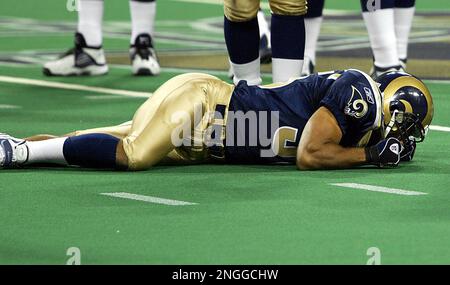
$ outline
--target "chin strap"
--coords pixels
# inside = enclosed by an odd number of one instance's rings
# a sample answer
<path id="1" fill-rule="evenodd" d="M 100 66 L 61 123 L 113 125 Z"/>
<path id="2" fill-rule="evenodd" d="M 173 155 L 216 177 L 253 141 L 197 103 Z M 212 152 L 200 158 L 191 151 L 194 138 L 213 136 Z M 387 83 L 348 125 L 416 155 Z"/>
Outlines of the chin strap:
<path id="1" fill-rule="evenodd" d="M 401 118 L 398 119 L 402 119 L 403 115 L 400 111 L 396 109 L 396 110 L 393 111 L 389 124 L 386 126 L 384 138 L 385 137 L 386 139 L 394 126 L 397 120 L 397 116 L 401 114 Z"/>

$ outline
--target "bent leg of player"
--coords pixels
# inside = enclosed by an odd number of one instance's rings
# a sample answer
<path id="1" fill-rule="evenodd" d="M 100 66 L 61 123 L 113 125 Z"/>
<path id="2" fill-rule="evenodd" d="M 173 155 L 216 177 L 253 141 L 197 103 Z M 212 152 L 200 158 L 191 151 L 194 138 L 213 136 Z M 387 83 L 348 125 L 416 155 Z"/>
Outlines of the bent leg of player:
<path id="1" fill-rule="evenodd" d="M 124 124 L 120 126 L 87 130 L 73 133 L 74 136 L 55 138 L 42 141 L 29 142 L 6 135 L 0 135 L 0 168 L 11 168 L 26 164 L 47 163 L 95 168 L 143 170 L 163 161 L 167 157 L 170 161 L 201 162 L 208 158 L 207 151 L 203 143 L 205 129 L 210 125 L 211 117 L 202 115 L 216 109 L 217 104 L 228 106 L 232 91 L 234 87 L 212 76 L 204 74 L 187 74 L 175 77 L 164 84 L 156 91 L 154 95 L 139 108 L 134 117 L 132 124 Z"/>
<path id="2" fill-rule="evenodd" d="M 305 28 L 306 32 L 305 51 L 305 56 L 302 73 L 302 76 L 310 75 L 314 72 L 316 61 L 316 56 L 317 44 L 320 32 L 323 16 L 324 0 L 316 0 L 308 2 L 308 10 L 305 16 Z"/>
<path id="3" fill-rule="evenodd" d="M 374 66 L 370 73 L 373 78 L 376 78 L 385 72 L 395 70 L 397 71 L 401 69 L 396 44 L 396 37 L 394 25 L 394 8 L 395 0 L 381 0 L 377 1 L 371 0 L 361 0 L 362 13 L 368 32 L 371 46 L 374 58 Z"/>
<path id="4" fill-rule="evenodd" d="M 240 80 L 246 80 L 249 85 L 259 85 L 262 81 L 260 74 L 259 41 L 260 43 L 257 15 L 260 3 L 259 0 L 236 1 L 234 0 L 224 0 L 224 35 L 230 60 L 230 64 L 233 75 L 233 81 L 236 85 Z"/>
<path id="5" fill-rule="evenodd" d="M 397 51 L 399 59 L 403 69 L 406 70 L 408 46 L 409 36 L 415 11 L 415 0 L 396 0 L 395 5 L 394 11 L 395 31 L 396 36 L 397 40 Z"/>
<path id="6" fill-rule="evenodd" d="M 130 135 L 123 139 L 123 148 L 127 158 L 127 165 L 129 170 L 141 170 L 146 169 L 160 162 L 169 155 L 172 160 L 177 158 L 185 162 L 201 162 L 207 159 L 207 152 L 204 146 L 204 131 L 209 126 L 211 119 L 209 115 L 219 104 L 228 106 L 232 91 L 234 87 L 213 76 L 202 74 L 186 74 L 171 79 L 155 92 L 156 97 L 163 93 L 164 99 L 156 110 L 148 112 L 154 108 L 150 102 L 141 106 L 134 117 Z"/>
<path id="7" fill-rule="evenodd" d="M 300 77 L 303 68 L 303 64 L 305 44 L 305 27 L 304 16 L 307 10 L 306 5 L 306 0 L 269 0 L 272 13 L 271 31 L 272 51 L 272 66 L 273 82 L 283 82 L 295 77 Z"/>
<path id="8" fill-rule="evenodd" d="M 75 137 L 79 137 L 79 139 L 71 139 L 67 142 L 67 146 L 74 144 L 78 147 L 82 148 L 93 143 L 97 143 L 99 148 L 106 144 L 114 144 L 119 147 L 118 139 L 122 140 L 131 133 L 131 128 L 134 124 L 134 133 L 141 133 L 145 127 L 147 122 L 151 120 L 166 97 L 172 90 L 175 86 L 180 85 L 178 81 L 197 78 L 198 74 L 187 74 L 176 77 L 163 84 L 151 98 L 144 102 L 134 115 L 135 122 L 129 121 L 117 126 L 79 130 L 60 137 L 56 137 L 49 135 L 38 135 L 26 139 L 28 148 L 28 158 L 25 157 L 22 162 L 27 165 L 42 163 L 48 163 L 64 165 L 84 163 L 80 166 L 91 167 L 96 167 L 97 163 L 87 165 L 86 161 L 82 162 L 71 160 L 67 160 L 63 151 L 65 145 L 68 138 Z M 94 155 L 88 154 L 98 160 L 103 160 L 106 155 L 109 157 L 109 163 L 106 168 L 113 168 L 117 165 L 111 163 L 113 154 L 101 153 L 98 157 Z M 179 157 L 174 153 L 169 155 L 169 160 L 172 161 Z M 125 160 L 122 165 L 126 164 L 126 158 L 125 153 L 120 153 L 119 157 L 124 158 Z M 66 146 L 66 151 L 69 155 L 73 150 Z M 121 145 L 118 150 L 123 152 Z M 109 151 L 113 150 L 110 146 Z"/>

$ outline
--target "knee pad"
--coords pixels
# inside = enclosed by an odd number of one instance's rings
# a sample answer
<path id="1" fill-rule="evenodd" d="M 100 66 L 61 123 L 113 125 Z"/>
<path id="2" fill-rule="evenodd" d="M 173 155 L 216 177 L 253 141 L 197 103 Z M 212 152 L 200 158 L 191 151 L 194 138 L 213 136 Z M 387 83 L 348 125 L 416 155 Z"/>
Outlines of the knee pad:
<path id="1" fill-rule="evenodd" d="M 272 12 L 273 14 L 282 15 L 296 16 L 305 15 L 307 11 L 307 1 L 305 0 L 269 0 L 269 4 Z"/>
<path id="2" fill-rule="evenodd" d="M 260 6 L 260 0 L 224 0 L 224 11 L 225 17 L 229 20 L 233 22 L 242 22 L 250 20 L 256 17 Z"/>

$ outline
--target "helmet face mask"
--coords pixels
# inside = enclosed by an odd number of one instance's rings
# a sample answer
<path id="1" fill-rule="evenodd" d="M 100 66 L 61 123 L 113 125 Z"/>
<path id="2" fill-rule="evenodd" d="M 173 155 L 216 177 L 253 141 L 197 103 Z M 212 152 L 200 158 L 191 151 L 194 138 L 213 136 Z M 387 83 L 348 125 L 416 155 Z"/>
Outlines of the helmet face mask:
<path id="1" fill-rule="evenodd" d="M 417 78 L 409 74 L 402 72 L 388 72 L 380 77 L 378 81 L 383 97 L 385 124 L 385 138 L 390 137 L 395 137 L 405 144 L 409 142 L 422 142 L 425 138 L 428 127 L 432 120 L 434 108 L 431 94 L 423 82 Z"/>
<path id="2" fill-rule="evenodd" d="M 426 131 L 421 122 L 418 116 L 412 113 L 395 110 L 392 113 L 390 123 L 386 126 L 385 135 L 386 138 L 390 137 L 394 137 L 405 143 L 409 141 L 413 141 L 417 143 L 421 142 L 425 139 Z"/>

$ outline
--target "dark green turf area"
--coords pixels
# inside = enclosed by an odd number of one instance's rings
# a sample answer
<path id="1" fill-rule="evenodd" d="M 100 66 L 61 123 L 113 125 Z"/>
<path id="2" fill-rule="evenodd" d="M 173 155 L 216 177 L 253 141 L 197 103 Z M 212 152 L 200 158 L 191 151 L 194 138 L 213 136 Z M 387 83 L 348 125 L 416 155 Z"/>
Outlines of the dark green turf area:
<path id="1" fill-rule="evenodd" d="M 300 172 L 292 166 L 261 166 L 213 165 L 157 167 L 148 171 L 135 173 L 55 168 L 44 168 L 0 171 L 0 264 L 66 264 L 68 247 L 80 247 L 82 264 L 365 264 L 369 258 L 366 254 L 367 249 L 374 246 L 380 248 L 382 264 L 450 264 L 450 161 L 450 133 L 432 130 L 424 143 L 418 147 L 415 161 L 390 170 L 367 168 L 349 170 Z M 32 86 L 0 82 L 0 131 L 21 137 L 39 133 L 61 134 L 78 129 L 117 124 L 129 120 L 144 99 L 120 97 L 92 100 L 89 96 L 111 96 L 106 94 Z M 126 68 L 112 67 L 109 76 L 90 78 L 47 78 L 41 75 L 39 66 L 0 66 L 0 75 L 137 91 L 152 92 L 163 82 L 178 73 L 171 70 L 156 78 L 132 77 Z M 20 6 L 16 1 L 1 1 L 0 15 L 49 20 L 74 20 L 75 16 L 64 11 L 55 14 L 56 1 L 22 1 Z M 188 4 L 164 0 L 159 2 L 158 19 L 190 20 L 197 17 L 220 16 L 221 7 L 217 5 Z M 436 110 L 433 124 L 450 127 L 450 84 L 443 82 L 428 83 L 434 97 Z M 125 192 L 198 203 L 190 206 L 168 206 L 102 196 L 106 192 Z M 405 196 L 336 187 L 329 184 L 343 182 L 375 185 L 429 193 L 421 196 Z M 126 1 L 106 1 L 109 14 L 105 20 L 125 20 L 129 18 Z M 22 44 L 28 40 L 18 37 L 8 43 L 1 37 L 0 52 L 22 51 L 31 48 Z M 49 37 L 30 44 L 33 49 L 50 50 L 53 38 Z M 438 9 L 447 1 L 418 1 L 420 9 Z M 349 1 L 327 1 L 330 8 L 350 8 Z M 68 35 L 55 42 L 55 48 L 63 47 L 72 36 Z M 15 105 L 16 109 L 6 109 L 3 105 Z M 121 39 L 116 42 L 122 44 L 127 40 Z"/>

